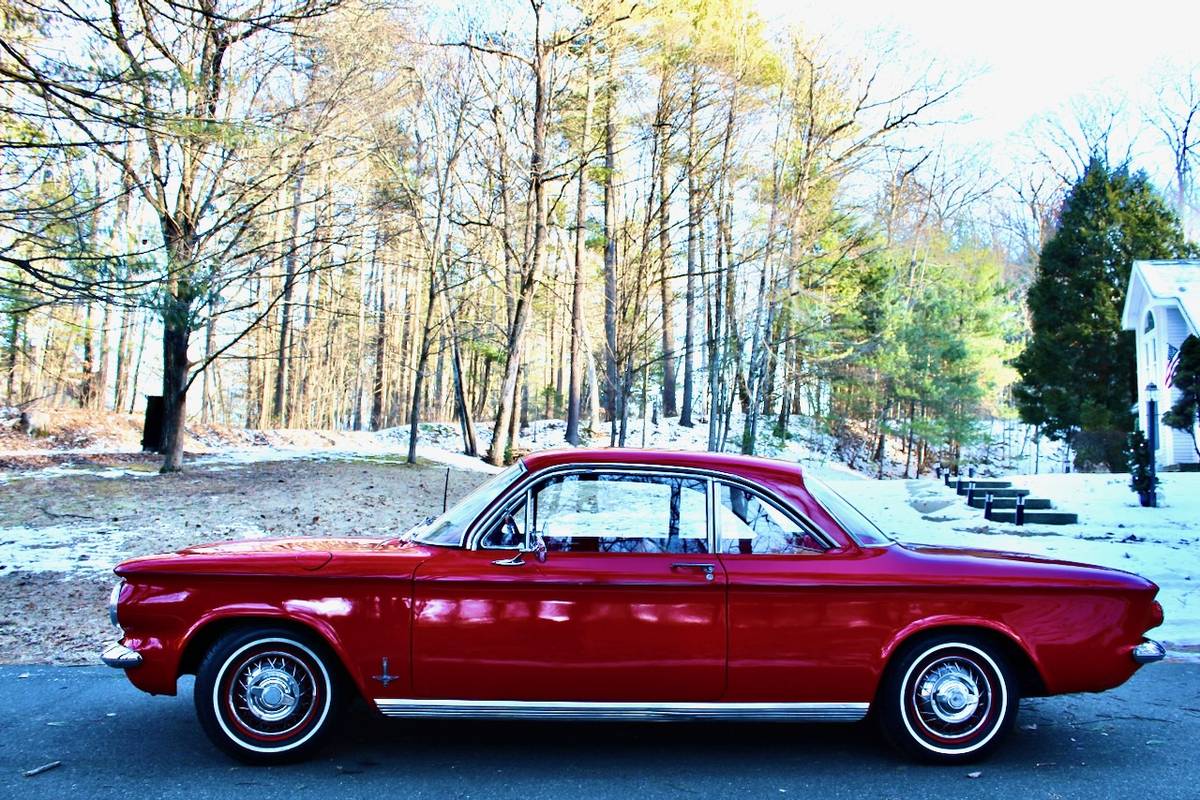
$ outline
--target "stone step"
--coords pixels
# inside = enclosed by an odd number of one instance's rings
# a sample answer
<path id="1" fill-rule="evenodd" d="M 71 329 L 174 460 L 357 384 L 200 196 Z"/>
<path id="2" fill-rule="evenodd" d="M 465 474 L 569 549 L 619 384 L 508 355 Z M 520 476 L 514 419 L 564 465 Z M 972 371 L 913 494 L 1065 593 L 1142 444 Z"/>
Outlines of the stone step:
<path id="1" fill-rule="evenodd" d="M 1069 512 L 1057 511 L 1032 510 L 1025 513 L 1024 518 L 1024 525 L 1066 525 L 1078 523 L 1078 514 Z M 1015 511 L 993 511 L 991 521 L 1009 523 L 1015 522 Z"/>
<path id="2" fill-rule="evenodd" d="M 969 479 L 964 476 L 962 479 L 962 487 L 966 487 L 970 482 L 974 482 L 977 488 L 992 488 L 996 489 L 1005 488 L 1010 488 L 1013 484 L 1009 481 L 982 479 Z M 957 478 L 952 477 L 947 485 L 953 488 L 957 486 Z"/>
<path id="3" fill-rule="evenodd" d="M 1043 510 L 1053 508 L 1050 499 L 1026 497 L 1025 506 L 1028 510 L 1038 509 Z M 1016 497 L 998 497 L 993 496 L 993 509 L 1014 509 L 1016 505 Z M 981 509 L 985 508 L 985 500 L 987 491 L 981 493 L 977 493 L 970 502 L 971 507 Z"/>
<path id="4" fill-rule="evenodd" d="M 1022 488 L 993 488 L 981 487 L 976 484 L 975 489 L 975 496 L 981 496 L 991 493 L 994 498 L 1014 498 L 1018 496 L 1026 496 L 1030 494 L 1030 490 Z M 968 484 L 964 484 L 961 488 L 957 490 L 957 494 L 965 496 L 968 492 Z"/>

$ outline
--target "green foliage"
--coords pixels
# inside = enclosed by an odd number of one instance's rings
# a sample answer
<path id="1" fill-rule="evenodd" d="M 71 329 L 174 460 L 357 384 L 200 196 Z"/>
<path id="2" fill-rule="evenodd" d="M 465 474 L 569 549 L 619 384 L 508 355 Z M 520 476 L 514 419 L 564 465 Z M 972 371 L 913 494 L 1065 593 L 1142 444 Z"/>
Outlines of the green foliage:
<path id="1" fill-rule="evenodd" d="M 1001 260 L 990 250 L 967 245 L 953 246 L 946 237 L 932 236 L 918 256 L 912 247 L 879 251 L 862 260 L 843 289 L 855 299 L 840 320 L 842 336 L 862 343 L 849 348 L 842 365 L 830 376 L 848 417 L 878 422 L 887 433 L 926 441 L 935 448 L 972 443 L 979 436 L 977 420 L 990 415 L 1002 388 L 1010 381 L 1006 363 L 1009 336 L 1019 313 L 1001 278 Z"/>
<path id="2" fill-rule="evenodd" d="M 1180 396 L 1163 416 L 1162 421 L 1174 429 L 1186 432 L 1192 436 L 1194 449 L 1200 454 L 1200 444 L 1196 440 L 1196 426 L 1200 416 L 1200 338 L 1193 335 L 1186 338 L 1180 347 L 1179 364 L 1172 383 L 1172 388 L 1179 392 Z"/>
<path id="3" fill-rule="evenodd" d="M 497 343 L 481 339 L 472 338 L 464 340 L 463 344 L 466 349 L 476 352 L 487 361 L 494 362 L 502 362 L 505 356 L 506 351 L 503 346 Z"/>
<path id="4" fill-rule="evenodd" d="M 1147 440 L 1142 431 L 1136 430 L 1129 434 L 1127 448 L 1125 452 L 1126 464 L 1131 475 L 1130 483 L 1131 489 L 1140 495 L 1146 495 L 1153 491 L 1159 485 L 1160 481 L 1152 472 L 1152 457 Z"/>
<path id="5" fill-rule="evenodd" d="M 1135 360 L 1133 335 L 1121 330 L 1120 316 L 1133 260 L 1176 258 L 1191 253 L 1176 216 L 1153 190 L 1145 174 L 1112 168 L 1094 159 L 1067 197 L 1056 232 L 1040 253 L 1037 275 L 1027 297 L 1033 336 L 1014 363 L 1021 377 L 1013 392 L 1021 417 L 1026 423 L 1039 426 L 1049 437 L 1073 441 L 1080 430 L 1110 443 L 1119 441 L 1132 425 L 1130 409 L 1135 397 Z M 1119 447 L 1108 444 L 1091 454 L 1116 471 L 1122 466 Z"/>

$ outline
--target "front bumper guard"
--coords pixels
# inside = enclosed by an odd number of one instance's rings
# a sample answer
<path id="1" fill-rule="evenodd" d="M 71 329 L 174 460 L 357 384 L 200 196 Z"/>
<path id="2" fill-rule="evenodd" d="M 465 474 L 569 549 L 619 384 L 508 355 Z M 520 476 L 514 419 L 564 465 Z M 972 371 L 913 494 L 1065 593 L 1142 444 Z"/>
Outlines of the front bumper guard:
<path id="1" fill-rule="evenodd" d="M 1131 658 L 1139 664 L 1147 664 L 1157 662 L 1165 658 L 1166 652 L 1163 646 L 1159 643 L 1153 640 L 1147 640 L 1131 649 Z"/>
<path id="2" fill-rule="evenodd" d="M 108 645 L 101 654 L 101 660 L 110 667 L 121 669 L 130 669 L 143 663 L 141 654 L 116 641 Z"/>

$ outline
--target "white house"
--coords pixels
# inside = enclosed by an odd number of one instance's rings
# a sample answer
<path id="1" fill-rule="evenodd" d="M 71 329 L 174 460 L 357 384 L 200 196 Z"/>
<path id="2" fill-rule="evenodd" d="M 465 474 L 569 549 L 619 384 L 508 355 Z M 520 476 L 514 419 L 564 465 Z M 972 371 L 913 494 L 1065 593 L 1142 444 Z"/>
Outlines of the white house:
<path id="1" fill-rule="evenodd" d="M 1188 335 L 1200 336 L 1200 261 L 1193 260 L 1134 261 L 1122 317 L 1122 328 L 1136 332 L 1139 425 L 1147 431 L 1148 383 L 1158 387 L 1157 397 L 1160 413 L 1170 407 L 1178 395 L 1177 390 L 1164 387 L 1168 363 Z M 1198 459 L 1192 437 L 1158 421 L 1157 463 L 1162 467 L 1196 463 Z"/>

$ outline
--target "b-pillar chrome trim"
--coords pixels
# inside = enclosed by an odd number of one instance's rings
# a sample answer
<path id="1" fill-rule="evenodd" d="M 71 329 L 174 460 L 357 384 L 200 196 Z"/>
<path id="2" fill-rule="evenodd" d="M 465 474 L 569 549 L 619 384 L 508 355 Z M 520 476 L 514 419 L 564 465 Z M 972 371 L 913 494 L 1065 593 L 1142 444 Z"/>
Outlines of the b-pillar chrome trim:
<path id="1" fill-rule="evenodd" d="M 389 717 L 435 717 L 489 719 L 660 721 L 721 720 L 822 722 L 854 722 L 863 719 L 868 713 L 869 703 L 771 703 L 671 702 L 667 703 L 470 700 L 380 699 L 375 701 L 380 712 Z"/>

